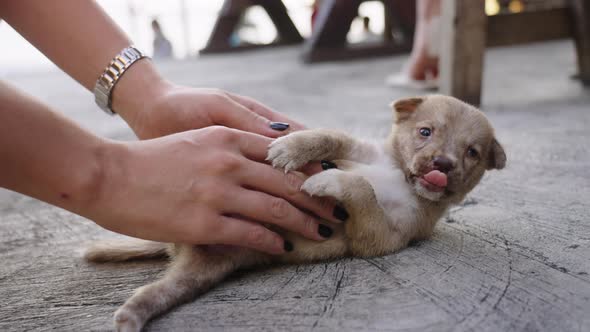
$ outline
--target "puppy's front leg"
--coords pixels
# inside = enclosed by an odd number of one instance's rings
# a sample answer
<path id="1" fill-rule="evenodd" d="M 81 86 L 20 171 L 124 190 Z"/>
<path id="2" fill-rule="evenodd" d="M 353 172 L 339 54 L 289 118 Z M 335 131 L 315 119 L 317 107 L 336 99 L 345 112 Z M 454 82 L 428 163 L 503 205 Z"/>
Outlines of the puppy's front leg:
<path id="1" fill-rule="evenodd" d="M 377 154 L 375 147 L 369 143 L 358 140 L 343 133 L 338 131 L 323 129 L 314 129 L 295 132 L 286 136 L 279 138 L 272 143 L 269 147 L 267 160 L 271 161 L 273 166 L 283 168 L 287 171 L 296 170 L 311 161 L 344 159 L 361 162 L 370 162 Z"/>
<path id="2" fill-rule="evenodd" d="M 344 226 L 350 252 L 356 256 L 367 257 L 381 255 L 393 252 L 407 245 L 408 241 L 407 237 L 391 223 L 378 202 L 373 189 L 369 182 L 361 176 L 337 169 L 331 169 L 316 174 L 305 181 L 301 189 L 313 196 L 328 196 L 333 197 L 343 203 L 350 215 Z"/>

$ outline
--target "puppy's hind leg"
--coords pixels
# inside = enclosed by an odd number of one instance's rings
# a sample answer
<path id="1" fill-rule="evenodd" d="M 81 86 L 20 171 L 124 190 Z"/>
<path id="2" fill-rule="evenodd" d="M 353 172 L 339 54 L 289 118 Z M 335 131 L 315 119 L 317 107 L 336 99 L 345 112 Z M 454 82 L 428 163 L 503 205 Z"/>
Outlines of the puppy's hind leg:
<path id="1" fill-rule="evenodd" d="M 133 296 L 126 301 L 115 313 L 114 320 L 116 330 L 123 332 L 140 331 L 147 321 L 156 316 L 179 304 L 189 301 L 197 295 L 207 290 L 237 268 L 232 258 L 224 256 L 213 256 L 204 252 L 199 248 L 187 245 L 177 246 L 178 252 L 163 278 L 155 282 L 137 289 Z"/>

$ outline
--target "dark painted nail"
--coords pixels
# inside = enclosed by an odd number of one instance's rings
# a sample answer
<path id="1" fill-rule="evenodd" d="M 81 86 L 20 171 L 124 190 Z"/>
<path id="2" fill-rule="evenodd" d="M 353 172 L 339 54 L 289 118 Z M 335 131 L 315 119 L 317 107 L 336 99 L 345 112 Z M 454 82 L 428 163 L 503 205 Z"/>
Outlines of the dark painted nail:
<path id="1" fill-rule="evenodd" d="M 285 240 L 284 243 L 284 249 L 286 252 L 290 252 L 293 251 L 293 244 L 289 241 Z"/>
<path id="2" fill-rule="evenodd" d="M 329 227 L 325 225 L 321 224 L 319 224 L 318 228 L 318 232 L 322 237 L 327 238 L 331 237 L 332 233 L 333 235 L 333 230 Z"/>
<path id="3" fill-rule="evenodd" d="M 349 215 L 347 211 L 342 207 L 338 205 L 336 205 L 333 211 L 333 216 L 339 220 L 344 221 L 346 221 L 349 217 Z"/>
<path id="4" fill-rule="evenodd" d="M 290 125 L 288 123 L 276 122 L 271 122 L 270 124 L 270 128 L 274 130 L 281 131 L 283 131 L 289 128 Z"/>
<path id="5" fill-rule="evenodd" d="M 334 163 L 330 161 L 322 160 L 321 162 L 321 166 L 323 170 L 334 169 L 332 168 L 337 168 L 337 165 Z"/>

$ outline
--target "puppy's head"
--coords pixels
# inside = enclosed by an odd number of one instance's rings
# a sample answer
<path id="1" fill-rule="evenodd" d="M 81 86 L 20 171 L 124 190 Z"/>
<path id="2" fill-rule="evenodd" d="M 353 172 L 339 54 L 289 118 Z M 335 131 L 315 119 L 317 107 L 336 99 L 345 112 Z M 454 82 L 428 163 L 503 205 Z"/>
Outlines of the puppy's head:
<path id="1" fill-rule="evenodd" d="M 501 169 L 505 166 L 506 160 L 505 152 L 494 136 L 494 130 L 482 112 L 471 106 L 451 97 L 437 95 L 399 100 L 392 104 L 395 122 L 392 134 L 393 155 L 404 171 L 408 182 L 412 185 L 417 195 L 429 200 L 451 203 L 459 203 L 475 186 L 481 179 L 486 170 Z"/>

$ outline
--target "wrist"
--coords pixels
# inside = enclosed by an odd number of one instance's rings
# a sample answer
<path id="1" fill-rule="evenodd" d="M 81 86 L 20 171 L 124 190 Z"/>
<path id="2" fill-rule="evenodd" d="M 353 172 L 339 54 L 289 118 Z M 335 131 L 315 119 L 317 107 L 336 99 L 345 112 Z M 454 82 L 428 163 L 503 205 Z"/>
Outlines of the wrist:
<path id="1" fill-rule="evenodd" d="M 87 218 L 94 220 L 98 212 L 100 211 L 106 196 L 108 196 L 109 189 L 107 184 L 112 176 L 112 171 L 116 162 L 119 148 L 118 143 L 104 139 L 97 139 L 97 142 L 88 151 L 84 165 L 77 174 L 73 174 L 71 178 L 72 184 L 71 186 L 72 190 L 71 200 L 67 198 L 64 201 L 71 205 L 62 207 Z"/>
<path id="2" fill-rule="evenodd" d="M 112 94 L 112 104 L 113 110 L 121 116 L 134 131 L 142 119 L 144 113 L 166 90 L 173 85 L 163 78 L 157 70 L 152 61 L 147 58 L 143 58 L 132 65 L 119 80 L 113 89 Z"/>

